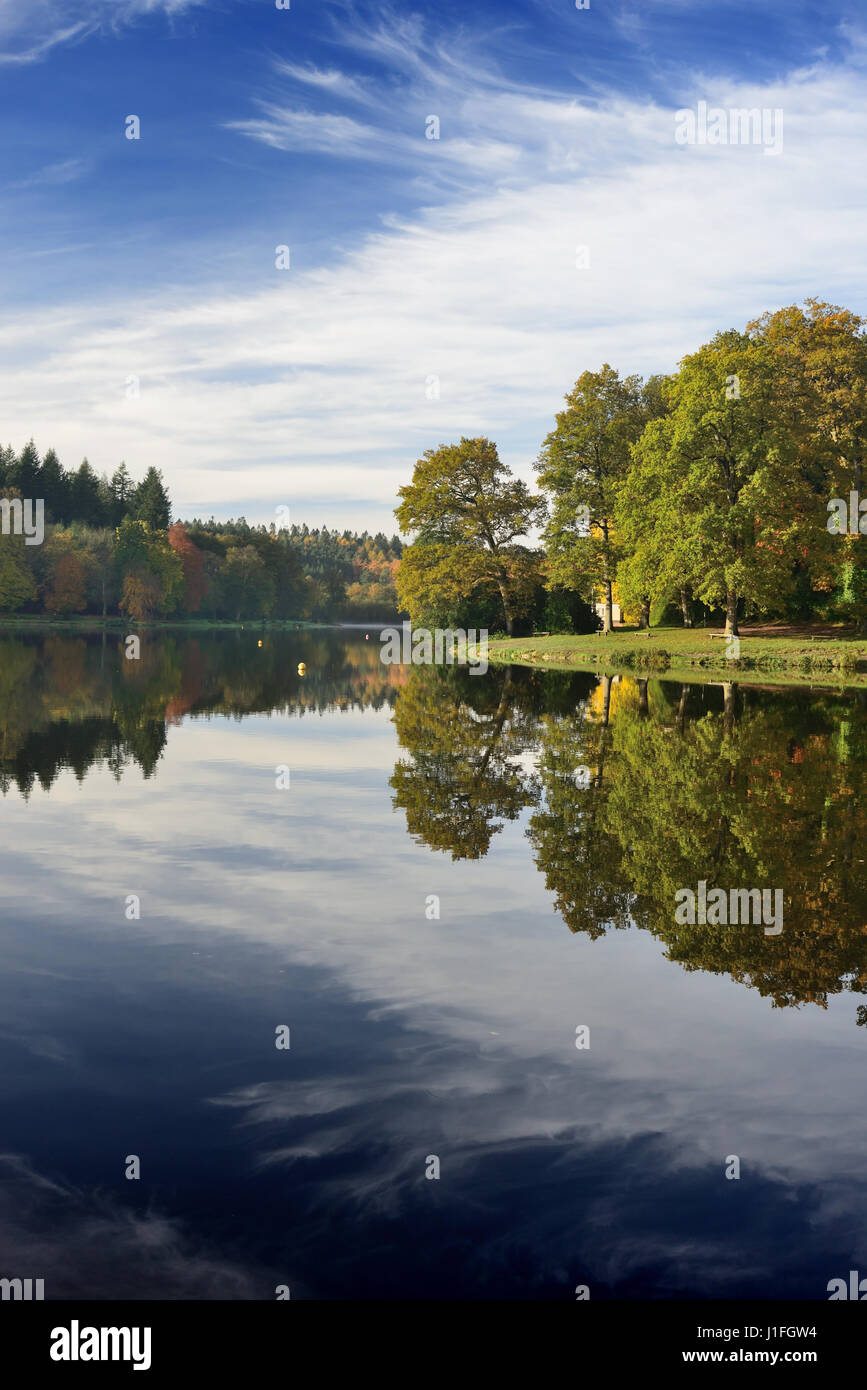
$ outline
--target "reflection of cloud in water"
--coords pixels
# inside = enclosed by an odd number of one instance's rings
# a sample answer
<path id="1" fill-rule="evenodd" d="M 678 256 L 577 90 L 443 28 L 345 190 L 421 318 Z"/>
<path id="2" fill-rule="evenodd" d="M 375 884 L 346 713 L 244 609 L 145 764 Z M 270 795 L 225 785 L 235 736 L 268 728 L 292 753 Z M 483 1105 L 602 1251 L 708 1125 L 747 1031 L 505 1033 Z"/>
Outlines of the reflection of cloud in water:
<path id="1" fill-rule="evenodd" d="M 726 1181 L 723 1158 L 704 1160 L 674 1132 L 662 1133 L 651 1115 L 660 1096 L 649 1094 L 645 1126 L 628 1135 L 605 1123 L 602 1096 L 612 1081 L 583 1079 L 577 1096 L 574 1072 L 544 1059 L 532 1060 L 516 1077 L 513 1059 L 433 1045 L 434 1061 L 424 1048 L 405 1048 L 396 1060 L 372 1069 L 368 1059 L 357 1059 L 359 1071 L 321 1080 L 253 1084 L 212 1101 L 240 1112 L 243 1124 L 259 1130 L 260 1170 L 284 1169 L 297 1208 L 292 1249 L 320 1297 L 343 1296 L 360 1249 L 378 1251 L 369 1297 L 570 1297 L 577 1282 L 590 1282 L 594 1297 L 826 1297 L 816 1270 L 832 1273 L 865 1248 L 865 1232 L 850 1223 L 857 1194 L 847 1183 L 844 1202 L 817 1183 L 771 1172 L 747 1160 L 744 1180 Z M 424 1178 L 425 1158 L 436 1153 L 443 1168 L 439 1182 Z M 334 1250 L 338 1230 L 347 1254 Z"/>
<path id="2" fill-rule="evenodd" d="M 140 1213 L 124 1207 L 115 1198 L 92 1190 L 86 1191 L 41 1175 L 21 1156 L 3 1153 L 0 1157 L 0 1246 L 3 1277 L 44 1278 L 46 1299 L 256 1299 L 273 1297 L 273 1288 L 264 1277 L 255 1280 L 250 1273 L 189 1238 L 179 1221 L 154 1211 Z"/>

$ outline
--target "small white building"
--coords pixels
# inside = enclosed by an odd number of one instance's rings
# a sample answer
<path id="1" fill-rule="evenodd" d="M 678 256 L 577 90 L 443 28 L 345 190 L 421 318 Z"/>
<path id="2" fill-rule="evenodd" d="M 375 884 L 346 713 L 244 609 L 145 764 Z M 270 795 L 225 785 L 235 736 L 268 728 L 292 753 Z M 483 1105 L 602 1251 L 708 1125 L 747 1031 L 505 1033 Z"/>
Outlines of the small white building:
<path id="1" fill-rule="evenodd" d="M 622 622 L 622 609 L 620 603 L 612 602 L 612 622 L 618 624 Z M 603 602 L 595 602 L 595 609 L 597 616 L 604 621 L 605 605 Z"/>

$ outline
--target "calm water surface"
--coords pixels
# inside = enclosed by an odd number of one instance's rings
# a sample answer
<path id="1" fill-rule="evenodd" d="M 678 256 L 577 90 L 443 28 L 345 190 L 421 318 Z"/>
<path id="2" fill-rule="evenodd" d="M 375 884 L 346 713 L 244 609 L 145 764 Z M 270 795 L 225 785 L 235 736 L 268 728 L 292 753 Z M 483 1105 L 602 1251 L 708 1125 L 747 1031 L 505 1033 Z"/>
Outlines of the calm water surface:
<path id="1" fill-rule="evenodd" d="M 697 686 L 491 669 L 488 675 L 383 666 L 376 633 L 264 634 L 248 631 L 204 636 L 146 636 L 141 662 L 125 662 L 117 637 L 0 637 L 0 942 L 0 1276 L 44 1277 L 47 1298 L 272 1298 L 281 1284 L 296 1298 L 573 1298 L 580 1283 L 596 1298 L 825 1298 L 828 1279 L 867 1269 L 867 930 L 865 790 L 867 714 L 862 693 Z M 701 881 L 783 889 L 784 930 L 675 924 L 674 894 Z M 130 1155 L 141 1159 L 140 1180 L 124 1177 Z M 740 1180 L 724 1176 L 731 1155 L 740 1158 Z M 578 1027 L 589 1027 L 590 1048 L 575 1048 Z M 130 895 L 140 898 L 140 919 L 127 919 Z M 284 1024 L 292 1046 L 274 1046 Z"/>

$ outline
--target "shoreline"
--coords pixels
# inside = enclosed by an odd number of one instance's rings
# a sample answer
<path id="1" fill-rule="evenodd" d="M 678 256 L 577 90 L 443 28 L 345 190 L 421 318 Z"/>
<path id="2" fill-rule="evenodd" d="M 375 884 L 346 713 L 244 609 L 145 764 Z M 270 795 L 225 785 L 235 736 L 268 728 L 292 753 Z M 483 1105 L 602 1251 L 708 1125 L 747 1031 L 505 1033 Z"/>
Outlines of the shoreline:
<path id="1" fill-rule="evenodd" d="M 733 682 L 771 685 L 794 684 L 831 687 L 867 685 L 867 638 L 841 628 L 839 636 L 820 633 L 774 634 L 765 627 L 756 632 L 742 626 L 738 659 L 726 657 L 727 643 L 721 631 L 706 629 L 656 628 L 651 630 L 621 629 L 605 637 L 600 634 L 552 634 L 519 638 L 498 638 L 488 642 L 488 658 L 491 663 L 521 665 L 543 670 L 574 671 L 691 682 Z"/>
<path id="2" fill-rule="evenodd" d="M 239 631 L 247 629 L 301 631 L 329 630 L 341 627 L 357 627 L 363 629 L 371 625 L 294 619 L 248 619 L 241 621 L 193 618 L 134 620 L 112 615 L 105 618 L 95 616 L 73 617 L 45 617 L 30 615 L 18 618 L 4 615 L 0 617 L 0 631 L 75 631 L 80 632 L 123 631 L 184 629 L 189 630 L 230 630 Z"/>

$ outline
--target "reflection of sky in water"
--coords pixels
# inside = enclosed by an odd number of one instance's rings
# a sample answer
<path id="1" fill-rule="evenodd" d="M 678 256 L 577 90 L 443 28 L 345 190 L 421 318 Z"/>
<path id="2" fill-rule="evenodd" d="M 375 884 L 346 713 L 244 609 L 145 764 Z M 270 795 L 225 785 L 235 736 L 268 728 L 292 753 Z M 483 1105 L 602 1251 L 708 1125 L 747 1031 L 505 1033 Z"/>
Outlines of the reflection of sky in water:
<path id="1" fill-rule="evenodd" d="M 532 862 L 523 818 L 495 835 L 484 860 L 456 862 L 412 841 L 388 786 L 398 751 L 388 708 L 304 717 L 194 718 L 172 727 L 155 777 L 92 769 L 81 783 L 66 771 L 51 790 L 0 800 L 4 894 L 0 986 L 0 1210 L 3 1274 L 46 1277 L 48 1296 L 272 1297 L 275 1283 L 289 1282 L 294 1296 L 571 1297 L 575 1283 L 589 1282 L 593 1296 L 824 1297 L 828 1278 L 867 1264 L 863 1176 L 865 1044 L 851 994 L 830 999 L 829 1008 L 780 1009 L 727 977 L 684 972 L 652 937 L 631 929 L 594 942 L 566 931 Z M 124 1157 L 141 1155 L 142 1182 L 124 1180 Z M 142 921 L 125 921 L 124 899 L 141 895 Z M 576 1024 L 591 1025 L 591 1051 L 574 1049 Z M 741 1156 L 741 1182 L 723 1178 L 726 1155 Z M 274 1049 L 274 1028 L 291 1025 L 291 1051 Z M 291 791 L 275 791 L 274 768 L 291 766 Z M 442 1180 L 424 1180 L 425 1155 L 438 1154 Z M 440 896 L 441 920 L 425 919 L 425 896 Z"/>

